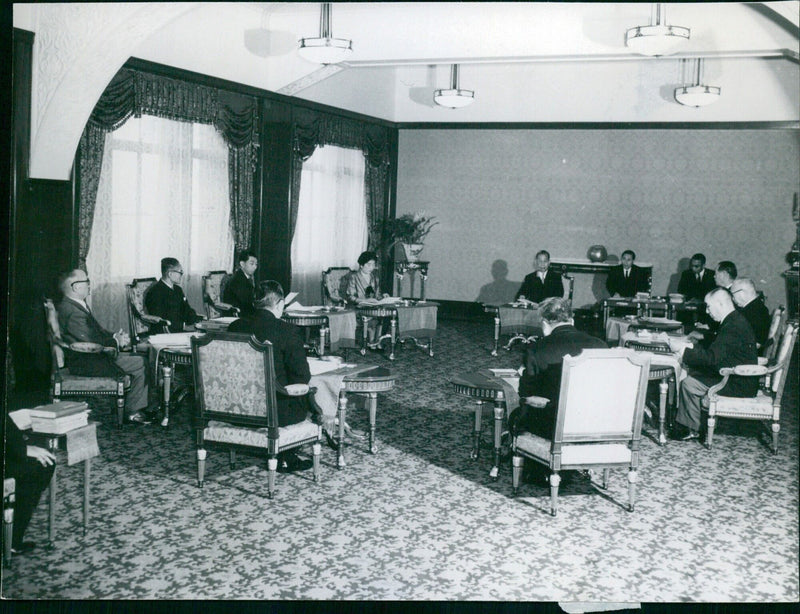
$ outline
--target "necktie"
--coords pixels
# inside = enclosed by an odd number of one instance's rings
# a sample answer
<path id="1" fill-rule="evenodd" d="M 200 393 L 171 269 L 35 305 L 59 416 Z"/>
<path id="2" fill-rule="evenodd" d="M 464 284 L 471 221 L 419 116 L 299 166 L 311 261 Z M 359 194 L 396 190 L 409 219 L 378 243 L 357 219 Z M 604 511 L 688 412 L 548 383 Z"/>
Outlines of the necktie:
<path id="1" fill-rule="evenodd" d="M 698 273 L 696 275 L 696 279 L 699 283 L 701 280 L 701 275 L 702 274 Z"/>
<path id="2" fill-rule="evenodd" d="M 629 276 L 629 270 L 625 270 L 624 273 L 624 277 L 627 279 Z"/>

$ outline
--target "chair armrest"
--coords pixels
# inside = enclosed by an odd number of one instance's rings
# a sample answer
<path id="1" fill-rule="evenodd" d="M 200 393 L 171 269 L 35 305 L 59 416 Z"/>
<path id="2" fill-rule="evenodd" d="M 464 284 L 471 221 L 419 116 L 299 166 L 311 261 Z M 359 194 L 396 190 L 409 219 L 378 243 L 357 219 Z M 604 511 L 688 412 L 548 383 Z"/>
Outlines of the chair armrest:
<path id="1" fill-rule="evenodd" d="M 522 397 L 521 401 L 528 405 L 532 407 L 539 408 L 544 408 L 550 401 L 548 398 L 536 396 Z"/>
<path id="2" fill-rule="evenodd" d="M 716 395 L 720 390 L 724 388 L 727 383 L 730 376 L 735 375 L 745 377 L 761 377 L 774 372 L 781 366 L 775 365 L 768 367 L 764 365 L 752 364 L 746 365 L 738 365 L 734 367 L 725 368 L 721 368 L 719 372 L 724 377 L 721 381 L 709 388 L 707 395 L 710 398 Z"/>
<path id="3" fill-rule="evenodd" d="M 139 314 L 140 319 L 145 322 L 149 324 L 165 324 L 168 326 L 172 323 L 167 320 L 157 316 L 146 314 Z"/>
<path id="4" fill-rule="evenodd" d="M 106 352 L 109 348 L 104 347 L 102 344 L 91 342 L 75 342 L 64 346 L 74 352 L 81 353 L 99 353 Z"/>

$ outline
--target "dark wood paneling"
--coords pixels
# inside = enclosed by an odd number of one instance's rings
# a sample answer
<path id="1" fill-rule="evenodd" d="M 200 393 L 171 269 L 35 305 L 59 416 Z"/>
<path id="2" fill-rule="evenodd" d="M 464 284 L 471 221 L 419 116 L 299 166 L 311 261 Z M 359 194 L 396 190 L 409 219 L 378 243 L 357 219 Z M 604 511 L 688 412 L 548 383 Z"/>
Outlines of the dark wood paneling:
<path id="1" fill-rule="evenodd" d="M 288 293 L 290 286 L 289 264 L 291 243 L 289 227 L 289 208 L 291 185 L 292 161 L 292 110 L 289 105 L 264 100 L 264 111 L 262 115 L 261 140 L 261 177 L 259 189 L 260 197 L 255 205 L 256 211 L 256 236 L 258 242 L 257 251 L 259 259 L 259 280 L 273 279 L 279 281 Z"/>

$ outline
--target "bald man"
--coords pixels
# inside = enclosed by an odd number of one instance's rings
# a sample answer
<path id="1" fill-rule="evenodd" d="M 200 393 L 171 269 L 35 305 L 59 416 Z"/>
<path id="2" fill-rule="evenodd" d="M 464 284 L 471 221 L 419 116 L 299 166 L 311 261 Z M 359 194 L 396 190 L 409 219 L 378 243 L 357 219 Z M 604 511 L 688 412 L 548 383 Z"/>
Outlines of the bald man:
<path id="1" fill-rule="evenodd" d="M 756 341 L 751 327 L 745 318 L 735 307 L 731 294 L 725 288 L 717 288 L 706 294 L 705 303 L 708 314 L 719 324 L 719 330 L 713 342 L 707 348 L 676 338 L 670 338 L 669 342 L 672 350 L 681 354 L 682 361 L 689 373 L 681 383 L 679 405 L 676 417 L 676 427 L 671 435 L 673 439 L 686 441 L 699 438 L 701 412 L 708 389 L 722 380 L 719 369 L 744 364 L 757 364 Z M 724 396 L 737 397 L 755 397 L 758 387 L 757 378 L 746 378 L 732 375 L 720 393 Z"/>
<path id="2" fill-rule="evenodd" d="M 770 313 L 763 301 L 758 295 L 754 282 L 748 278 L 737 278 L 731 283 L 730 290 L 734 303 L 747 320 L 753 330 L 758 346 L 762 347 L 766 344 L 769 333 L 770 323 Z"/>

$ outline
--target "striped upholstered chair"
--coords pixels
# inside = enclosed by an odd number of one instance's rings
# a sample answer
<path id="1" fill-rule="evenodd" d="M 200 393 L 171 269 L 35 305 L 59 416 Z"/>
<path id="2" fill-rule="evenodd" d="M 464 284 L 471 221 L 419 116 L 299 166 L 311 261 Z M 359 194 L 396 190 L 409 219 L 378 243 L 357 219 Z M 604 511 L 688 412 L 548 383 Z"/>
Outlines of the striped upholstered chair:
<path id="1" fill-rule="evenodd" d="M 235 451 L 241 449 L 266 454 L 268 467 L 268 494 L 271 499 L 275 489 L 278 453 L 312 443 L 314 480 L 318 482 L 321 448 L 322 426 L 309 420 L 283 427 L 278 427 L 277 395 L 298 396 L 291 387 L 285 388 L 278 384 L 275 377 L 272 344 L 241 334 L 222 332 L 211 332 L 203 336 L 191 339 L 195 386 L 195 399 L 199 412 L 196 429 L 198 484 L 202 489 L 204 481 L 206 450 L 207 445 L 229 449 L 231 465 L 235 463 Z M 313 394 L 314 390 L 306 388 L 301 394 Z"/>

